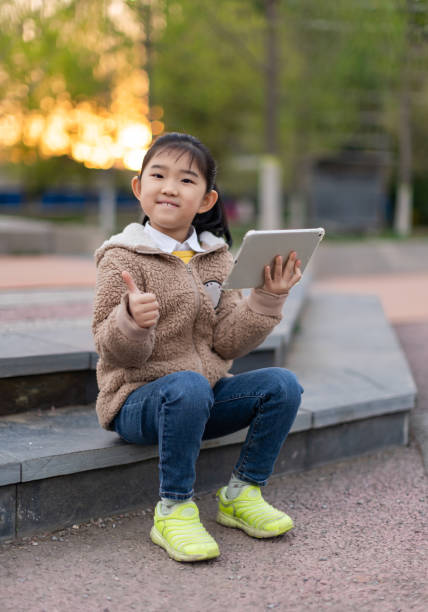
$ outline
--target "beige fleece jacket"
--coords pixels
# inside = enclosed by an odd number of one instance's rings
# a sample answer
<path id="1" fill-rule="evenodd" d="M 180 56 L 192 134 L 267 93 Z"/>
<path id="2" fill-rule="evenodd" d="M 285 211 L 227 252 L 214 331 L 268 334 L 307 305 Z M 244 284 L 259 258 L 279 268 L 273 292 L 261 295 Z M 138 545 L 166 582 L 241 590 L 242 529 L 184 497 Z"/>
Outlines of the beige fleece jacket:
<path id="1" fill-rule="evenodd" d="M 206 231 L 198 237 L 206 252 L 196 254 L 187 265 L 179 258 L 158 249 L 139 223 L 131 223 L 121 233 L 111 237 L 96 252 L 97 275 L 92 327 L 99 360 L 97 366 L 98 395 L 96 409 L 100 425 L 109 430 L 113 420 L 129 394 L 142 385 L 176 371 L 192 370 L 205 376 L 213 387 L 221 377 L 226 376 L 234 358 L 244 355 L 260 344 L 281 319 L 282 307 L 286 296 L 278 296 L 259 289 L 253 290 L 247 299 L 238 290 L 219 290 L 234 261 L 225 242 Z M 139 328 L 128 310 L 128 291 L 120 273 L 125 270 L 130 273 L 140 291 L 154 293 L 158 299 L 160 315 L 156 325 L 148 329 Z"/>

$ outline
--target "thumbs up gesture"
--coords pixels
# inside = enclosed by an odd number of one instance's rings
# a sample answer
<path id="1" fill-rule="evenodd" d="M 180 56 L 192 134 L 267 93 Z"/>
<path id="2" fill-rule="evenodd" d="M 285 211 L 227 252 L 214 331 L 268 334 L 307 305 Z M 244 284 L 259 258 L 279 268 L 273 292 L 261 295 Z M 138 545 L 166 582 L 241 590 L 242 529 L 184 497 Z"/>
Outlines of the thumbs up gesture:
<path id="1" fill-rule="evenodd" d="M 156 297 L 153 293 L 144 293 L 139 290 L 132 277 L 127 271 L 122 271 L 122 277 L 129 290 L 129 309 L 133 318 L 139 327 L 144 328 L 148 328 L 155 324 L 159 317 L 159 306 Z"/>

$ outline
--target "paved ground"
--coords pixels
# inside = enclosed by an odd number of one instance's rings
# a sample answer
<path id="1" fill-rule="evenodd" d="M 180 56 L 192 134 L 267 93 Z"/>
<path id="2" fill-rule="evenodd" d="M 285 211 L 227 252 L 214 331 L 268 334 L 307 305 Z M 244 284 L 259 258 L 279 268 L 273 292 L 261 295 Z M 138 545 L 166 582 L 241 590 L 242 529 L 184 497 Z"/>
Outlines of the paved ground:
<path id="1" fill-rule="evenodd" d="M 374 292 L 378 294 L 405 350 L 418 387 L 419 399 L 412 420 L 411 442 L 408 447 L 396 448 L 301 473 L 273 479 L 265 492 L 269 501 L 289 512 L 295 520 L 296 528 L 284 537 L 268 541 L 256 541 L 239 532 L 215 524 L 215 501 L 212 493 L 202 496 L 198 502 L 205 525 L 218 540 L 222 553 L 220 559 L 204 564 L 178 564 L 168 559 L 163 551 L 152 545 L 148 538 L 151 521 L 151 509 L 76 526 L 59 532 L 0 546 L 0 588 L 2 609 L 6 611 L 65 612 L 78 610 L 103 612 L 219 609 L 309 611 L 425 612 L 428 608 L 428 481 L 424 468 L 421 450 L 428 441 L 428 379 L 426 375 L 428 344 L 428 242 L 338 244 L 325 247 L 319 254 L 315 290 Z M 48 280 L 42 261 L 27 262 L 20 270 L 33 266 L 26 285 L 16 281 L 23 261 L 8 262 L 8 268 L 15 266 L 15 285 L 5 271 L 4 258 L 0 258 L 0 315 L 18 308 L 10 299 L 11 288 L 22 298 L 21 307 L 29 307 L 32 295 L 41 309 L 33 312 L 34 321 L 41 315 L 48 288 L 57 295 L 70 284 L 64 266 L 57 277 L 52 273 Z M 92 262 L 78 259 L 84 270 L 76 281 L 93 273 Z M 50 317 L 62 315 L 50 302 Z M 77 292 L 88 286 L 86 281 L 75 283 Z M 58 309 L 71 304 L 68 297 L 63 304 L 57 297 Z M 22 285 L 34 288 L 29 295 Z M 26 310 L 27 322 L 31 324 L 31 314 Z"/>
<path id="2" fill-rule="evenodd" d="M 0 289 L 4 290 L 58 287 L 78 287 L 93 286 L 95 282 L 95 266 L 92 258 L 84 257 L 48 255 L 30 256 L 14 256 L 0 255 Z"/>
<path id="3" fill-rule="evenodd" d="M 241 532 L 215 524 L 215 502 L 211 493 L 197 500 L 206 527 L 218 541 L 222 554 L 216 561 L 200 564 L 179 564 L 167 558 L 164 552 L 149 541 L 148 535 L 151 524 L 151 509 L 84 525 L 47 536 L 0 547 L 1 602 L 4 612 L 98 611 L 103 612 L 141 611 L 262 610 L 360 612 L 426 611 L 428 606 L 427 563 L 427 511 L 428 489 L 419 454 L 413 445 L 334 464 L 308 472 L 274 479 L 265 494 L 271 502 L 289 511 L 296 521 L 296 528 L 286 536 L 268 541 L 253 540 Z"/>

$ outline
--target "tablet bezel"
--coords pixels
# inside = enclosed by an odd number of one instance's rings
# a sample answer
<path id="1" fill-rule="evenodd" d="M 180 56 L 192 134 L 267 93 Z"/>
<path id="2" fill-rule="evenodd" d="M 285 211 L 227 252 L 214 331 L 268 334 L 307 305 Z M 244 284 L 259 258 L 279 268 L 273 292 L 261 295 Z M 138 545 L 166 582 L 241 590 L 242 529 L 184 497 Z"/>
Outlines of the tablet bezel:
<path id="1" fill-rule="evenodd" d="M 323 227 L 315 228 L 283 230 L 251 230 L 246 233 L 235 259 L 234 265 L 222 286 L 223 289 L 239 289 L 261 287 L 264 282 L 263 271 L 265 265 L 272 263 L 276 255 L 281 255 L 285 261 L 291 251 L 296 251 L 298 257 L 301 261 L 302 274 L 326 232 Z"/>

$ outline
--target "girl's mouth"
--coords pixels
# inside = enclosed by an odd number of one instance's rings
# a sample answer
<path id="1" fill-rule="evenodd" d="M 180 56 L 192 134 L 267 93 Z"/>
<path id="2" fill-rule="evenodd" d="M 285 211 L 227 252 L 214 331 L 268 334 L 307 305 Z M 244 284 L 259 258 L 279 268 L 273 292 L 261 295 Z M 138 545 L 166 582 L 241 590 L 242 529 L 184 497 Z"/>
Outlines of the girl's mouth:
<path id="1" fill-rule="evenodd" d="M 178 204 L 177 204 L 170 202 L 164 201 L 166 202 L 158 202 L 158 204 L 163 206 L 170 207 L 178 207 Z"/>

